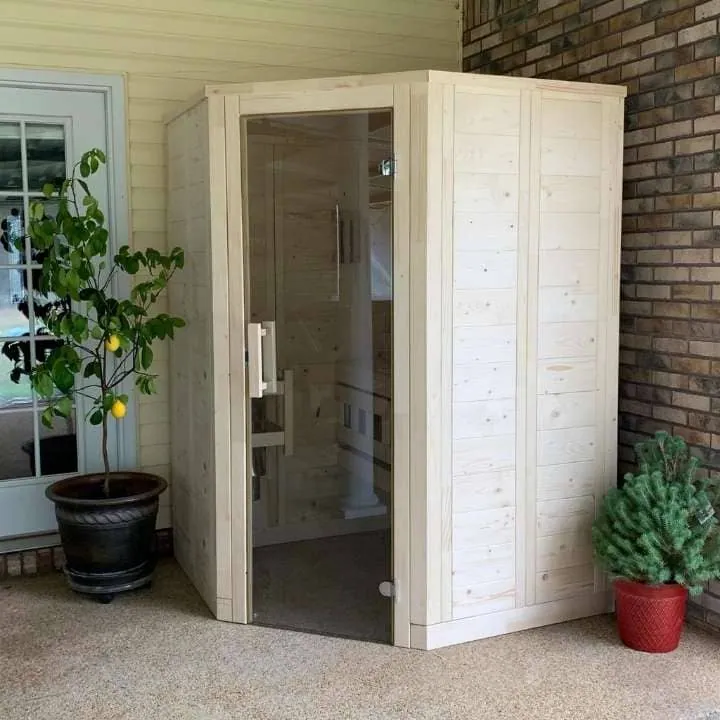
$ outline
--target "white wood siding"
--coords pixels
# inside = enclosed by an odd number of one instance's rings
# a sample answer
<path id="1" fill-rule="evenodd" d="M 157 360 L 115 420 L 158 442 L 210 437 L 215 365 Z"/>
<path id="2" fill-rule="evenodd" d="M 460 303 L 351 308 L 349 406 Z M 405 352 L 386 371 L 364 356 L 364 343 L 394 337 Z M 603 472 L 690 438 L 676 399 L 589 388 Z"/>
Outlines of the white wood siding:
<path id="1" fill-rule="evenodd" d="M 455 0 L 274 0 L 35 0 L 5 0 L 2 4 L 3 39 L 0 48 L 0 66 L 125 74 L 127 79 L 130 195 L 132 244 L 139 248 L 175 245 L 174 237 L 166 238 L 166 162 L 164 118 L 200 91 L 206 83 L 262 81 L 418 69 L 460 69 L 460 11 Z M 156 359 L 161 378 L 159 395 L 139 398 L 139 460 L 145 469 L 169 476 L 169 396 L 167 388 L 168 348 L 158 348 Z"/>
<path id="2" fill-rule="evenodd" d="M 618 100 L 612 97 L 571 95 L 535 88 L 468 88 L 459 83 L 445 113 L 454 128 L 454 192 L 452 418 L 452 621 L 466 621 L 475 616 L 479 627 L 493 628 L 493 619 L 480 621 L 480 616 L 581 597 L 588 598 L 603 590 L 603 579 L 593 568 L 590 531 L 598 497 L 614 482 L 617 332 L 617 173 L 620 117 Z"/>
<path id="3" fill-rule="evenodd" d="M 453 334 L 457 333 L 452 369 L 453 449 L 452 453 L 453 497 L 452 619 L 462 618 L 516 607 L 516 494 L 517 314 L 521 124 L 521 91 L 509 94 L 477 94 L 459 91 L 454 96 L 454 222 L 453 293 L 454 297 Z"/>

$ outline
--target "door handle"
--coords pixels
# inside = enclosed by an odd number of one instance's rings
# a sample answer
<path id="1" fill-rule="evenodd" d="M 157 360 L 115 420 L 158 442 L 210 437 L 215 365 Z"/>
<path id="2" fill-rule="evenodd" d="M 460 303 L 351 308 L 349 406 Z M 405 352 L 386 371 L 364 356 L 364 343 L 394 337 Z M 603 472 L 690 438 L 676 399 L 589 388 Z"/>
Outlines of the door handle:
<path id="1" fill-rule="evenodd" d="M 275 321 L 263 321 L 261 324 L 262 329 L 261 338 L 261 348 L 262 379 L 265 385 L 263 395 L 273 394 L 277 394 L 278 381 L 277 376 L 276 330 L 276 325 Z"/>
<path id="2" fill-rule="evenodd" d="M 274 321 L 264 321 L 260 323 L 248 323 L 248 380 L 250 397 L 259 398 L 266 395 L 277 394 L 276 326 Z"/>
<path id="3" fill-rule="evenodd" d="M 263 381 L 262 340 L 263 329 L 260 323 L 248 323 L 248 373 L 249 393 L 251 398 L 259 398 L 263 396 L 265 388 L 265 384 Z"/>

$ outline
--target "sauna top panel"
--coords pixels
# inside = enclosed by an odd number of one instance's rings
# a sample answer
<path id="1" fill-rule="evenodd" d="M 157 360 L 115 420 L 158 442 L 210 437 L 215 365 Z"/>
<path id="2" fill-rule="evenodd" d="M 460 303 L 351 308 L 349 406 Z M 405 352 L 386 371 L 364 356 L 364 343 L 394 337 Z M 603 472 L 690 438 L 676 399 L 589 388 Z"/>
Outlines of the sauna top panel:
<path id="1" fill-rule="evenodd" d="M 381 85 L 393 85 L 422 83 L 460 86 L 468 88 L 508 90 L 533 89 L 573 94 L 623 97 L 627 96 L 627 89 L 623 86 L 594 83 L 585 83 L 555 80 L 427 70 L 396 73 L 316 78 L 301 80 L 215 84 L 206 85 L 200 94 L 166 118 L 167 123 L 206 97 L 217 95 L 300 95 L 305 92 L 329 91 L 346 88 L 356 88 Z"/>

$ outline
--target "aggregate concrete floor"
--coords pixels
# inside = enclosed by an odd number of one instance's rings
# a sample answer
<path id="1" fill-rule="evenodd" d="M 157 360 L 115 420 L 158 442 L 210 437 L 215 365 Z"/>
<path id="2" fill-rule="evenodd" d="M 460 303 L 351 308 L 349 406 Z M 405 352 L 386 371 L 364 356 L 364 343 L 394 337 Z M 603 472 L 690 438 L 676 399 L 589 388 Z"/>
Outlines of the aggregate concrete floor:
<path id="1" fill-rule="evenodd" d="M 59 576 L 18 579 L 0 584 L 0 719 L 5 720 L 228 720 L 371 720 L 389 718 L 415 719 L 612 720 L 720 720 L 720 638 L 689 628 L 678 652 L 659 657 L 632 652 L 618 643 L 611 617 L 595 618 L 424 653 L 379 645 L 260 627 L 241 627 L 214 621 L 176 564 L 169 560 L 161 565 L 152 589 L 117 599 L 106 607 L 73 595 Z"/>

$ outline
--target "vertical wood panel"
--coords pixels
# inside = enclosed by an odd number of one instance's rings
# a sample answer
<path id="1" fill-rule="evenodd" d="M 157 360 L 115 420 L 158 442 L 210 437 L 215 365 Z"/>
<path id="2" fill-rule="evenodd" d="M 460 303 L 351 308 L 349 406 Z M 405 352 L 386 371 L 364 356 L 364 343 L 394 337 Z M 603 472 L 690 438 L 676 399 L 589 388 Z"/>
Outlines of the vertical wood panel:
<path id="1" fill-rule="evenodd" d="M 249 432 L 250 403 L 247 395 L 245 369 L 245 336 L 248 319 L 249 293 L 246 278 L 249 268 L 249 199 L 244 191 L 247 186 L 244 175 L 248 168 L 246 135 L 244 125 L 241 133 L 238 97 L 229 97 L 224 102 L 225 154 L 223 167 L 226 171 L 226 197 L 243 199 L 227 203 L 225 209 L 227 213 L 226 246 L 228 294 L 230 302 L 229 333 L 227 340 L 231 359 L 229 371 L 230 393 L 231 471 L 229 475 L 232 485 L 229 505 L 232 522 L 232 599 L 233 621 L 243 623 L 250 622 L 252 614 L 250 586 L 252 555 L 252 531 L 249 512 L 250 501 Z"/>
<path id="2" fill-rule="evenodd" d="M 410 356 L 412 360 L 410 382 L 411 401 L 410 446 L 413 450 L 410 457 L 410 476 L 411 536 L 413 540 L 411 555 L 411 624 L 427 626 L 429 613 L 427 587 L 429 579 L 428 566 L 429 505 L 428 486 L 428 458 L 425 451 L 428 441 L 428 434 L 425 420 L 428 416 L 427 395 L 427 366 L 426 357 L 427 339 L 425 310 L 427 293 L 427 236 L 428 218 L 427 179 L 428 87 L 424 85 L 411 85 L 410 92 L 411 122 L 410 126 L 411 174 L 410 257 Z"/>
<path id="3" fill-rule="evenodd" d="M 542 200 L 540 116 L 541 108 L 541 90 L 534 90 L 526 100 L 525 120 L 528 125 L 529 155 L 526 166 L 529 179 L 527 209 L 527 288 L 528 302 L 526 316 L 527 327 L 525 356 L 523 360 L 524 378 L 519 375 L 517 383 L 524 382 L 528 407 L 524 438 L 526 458 L 524 473 L 518 475 L 518 482 L 522 476 L 523 489 L 518 488 L 518 494 L 522 493 L 524 501 L 524 515 L 522 523 L 518 523 L 519 531 L 523 536 L 518 548 L 525 556 L 523 583 L 525 587 L 524 605 L 532 605 L 535 601 L 536 510 L 537 496 L 537 391 L 538 385 L 537 370 L 538 330 L 539 248 L 540 216 Z"/>
<path id="4" fill-rule="evenodd" d="M 454 175 L 456 171 L 455 134 L 454 129 L 455 115 L 454 111 L 455 91 L 451 84 L 442 87 L 442 180 L 441 285 L 441 316 L 440 327 L 441 349 L 441 407 L 440 426 L 442 441 L 440 466 L 441 498 L 441 615 L 442 621 L 452 620 L 453 575 L 452 536 L 453 528 L 452 503 L 453 499 L 452 448 L 454 417 L 453 412 L 453 341 L 452 336 L 453 306 L 454 254 L 453 244 L 454 230 Z"/>
<path id="5" fill-rule="evenodd" d="M 516 464 L 523 447 L 516 435 L 517 362 L 522 331 L 518 325 L 527 309 L 527 298 L 523 293 L 525 255 L 523 243 L 525 181 L 519 169 L 529 148 L 529 119 L 521 119 L 521 94 L 465 93 L 458 91 L 455 97 L 454 288 L 453 337 L 453 619 L 515 608 L 518 588 L 516 568 Z M 498 566 L 492 559 L 485 564 L 490 544 L 499 542 L 504 541 L 509 552 Z"/>
<path id="6" fill-rule="evenodd" d="M 411 314 L 410 269 L 411 183 L 410 171 L 411 153 L 409 128 L 411 123 L 410 88 L 405 84 L 394 88 L 394 148 L 399 164 L 407 170 L 397 176 L 394 183 L 393 252 L 393 383 L 392 387 L 393 411 L 392 514 L 393 552 L 393 570 L 398 593 L 394 607 L 393 620 L 393 644 L 403 647 L 410 647 L 411 595 L 412 520 L 411 515 L 411 412 L 415 410 L 412 404 L 410 375 L 414 372 L 411 354 L 410 318 Z"/>

